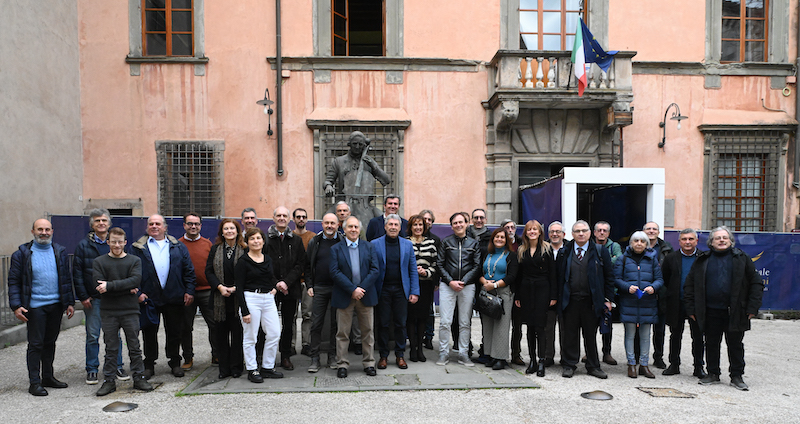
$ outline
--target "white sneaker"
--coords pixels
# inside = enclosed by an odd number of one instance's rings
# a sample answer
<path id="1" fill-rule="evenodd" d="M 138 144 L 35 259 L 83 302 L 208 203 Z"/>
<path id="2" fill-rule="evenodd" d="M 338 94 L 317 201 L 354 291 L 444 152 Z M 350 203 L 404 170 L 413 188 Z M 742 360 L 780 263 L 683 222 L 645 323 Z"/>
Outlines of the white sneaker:
<path id="1" fill-rule="evenodd" d="M 447 355 L 440 355 L 438 360 L 436 363 L 436 365 L 440 366 L 444 366 L 448 364 L 449 362 L 449 356 Z"/>
<path id="2" fill-rule="evenodd" d="M 471 359 L 465 356 L 459 356 L 458 363 L 467 367 L 474 367 L 474 363 L 471 360 Z"/>

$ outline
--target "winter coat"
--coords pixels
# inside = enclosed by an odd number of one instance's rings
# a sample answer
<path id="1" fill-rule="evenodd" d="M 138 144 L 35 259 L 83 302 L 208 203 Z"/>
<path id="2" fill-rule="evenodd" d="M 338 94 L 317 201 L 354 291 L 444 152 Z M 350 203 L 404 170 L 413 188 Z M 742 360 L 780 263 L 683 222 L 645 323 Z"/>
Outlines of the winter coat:
<path id="1" fill-rule="evenodd" d="M 96 285 L 93 276 L 92 264 L 95 258 L 109 253 L 111 247 L 106 243 L 99 243 L 95 241 L 95 234 L 92 230 L 87 236 L 80 240 L 75 250 L 73 258 L 73 280 L 77 297 L 82 301 L 86 300 L 90 297 L 95 298 L 100 298 L 100 294 L 96 291 Z"/>
<path id="2" fill-rule="evenodd" d="M 616 287 L 618 288 L 620 317 L 621 322 L 626 323 L 652 324 L 658 321 L 658 302 L 656 293 L 663 287 L 663 280 L 660 267 L 657 260 L 655 250 L 647 248 L 638 264 L 633 258 L 634 254 L 630 246 L 617 261 L 614 270 Z M 638 286 L 641 291 L 650 286 L 655 290 L 653 295 L 645 293 L 640 299 L 636 294 L 631 294 L 629 290 L 632 285 Z"/>
<path id="3" fill-rule="evenodd" d="M 729 310 L 729 332 L 739 332 L 749 330 L 750 326 L 749 314 L 757 315 L 762 303 L 764 284 L 751 259 L 746 253 L 737 248 L 732 248 L 732 270 L 731 274 L 734 279 L 731 284 L 731 296 Z M 701 329 L 705 330 L 706 314 L 706 270 L 709 258 L 713 254 L 709 251 L 699 253 L 686 279 L 684 286 L 684 303 L 687 315 L 694 315 Z"/>
<path id="4" fill-rule="evenodd" d="M 142 260 L 142 282 L 139 290 L 148 296 L 158 306 L 184 304 L 184 294 L 195 295 L 195 271 L 188 250 L 185 245 L 172 236 L 167 235 L 170 263 L 167 281 L 164 288 L 161 287 L 148 245 L 149 236 L 145 235 L 132 244 L 131 252 Z"/>
<path id="5" fill-rule="evenodd" d="M 9 305 L 12 311 L 22 307 L 29 309 L 31 300 L 33 273 L 31 261 L 32 253 L 31 249 L 33 241 L 19 246 L 18 250 L 12 254 L 8 278 L 8 287 Z M 69 271 L 68 257 L 65 248 L 57 243 L 52 243 L 58 275 L 59 298 L 63 311 L 74 304 L 74 299 L 72 281 Z"/>

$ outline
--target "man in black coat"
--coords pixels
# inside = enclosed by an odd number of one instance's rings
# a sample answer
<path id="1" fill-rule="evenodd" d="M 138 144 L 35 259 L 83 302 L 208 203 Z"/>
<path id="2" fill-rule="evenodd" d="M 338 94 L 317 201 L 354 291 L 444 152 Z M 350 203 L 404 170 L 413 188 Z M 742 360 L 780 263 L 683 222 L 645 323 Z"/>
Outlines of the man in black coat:
<path id="1" fill-rule="evenodd" d="M 558 310 L 561 318 L 561 346 L 563 371 L 562 376 L 566 378 L 572 378 L 580 357 L 580 336 L 583 335 L 587 359 L 586 366 L 588 374 L 601 379 L 607 378 L 607 374 L 601 370 L 596 341 L 596 336 L 600 318 L 606 310 L 611 310 L 614 293 L 614 281 L 613 266 L 608 250 L 590 241 L 590 229 L 587 221 L 579 220 L 572 226 L 573 240 L 564 246 L 564 251 L 557 259 Z"/>
<path id="2" fill-rule="evenodd" d="M 653 325 L 653 365 L 657 368 L 663 369 L 667 367 L 663 359 L 666 328 L 666 308 L 665 285 L 658 292 L 658 322 Z M 660 231 L 660 227 L 656 222 L 650 221 L 644 225 L 643 230 L 648 236 L 650 243 L 649 247 L 656 251 L 659 264 L 663 263 L 664 258 L 674 250 L 670 243 L 659 237 Z"/>
<path id="3" fill-rule="evenodd" d="M 698 238 L 695 230 L 688 228 L 681 231 L 679 235 L 680 250 L 669 253 L 665 258 L 661 267 L 666 289 L 666 322 L 670 329 L 669 352 L 669 366 L 662 375 L 673 375 L 680 374 L 680 361 L 681 344 L 686 320 L 688 319 L 692 343 L 692 352 L 694 368 L 693 375 L 699 378 L 705 377 L 703 357 L 704 348 L 702 333 L 695 320 L 689 319 L 683 302 L 685 282 L 686 278 L 700 251 L 697 248 Z"/>
<path id="4" fill-rule="evenodd" d="M 279 350 L 281 354 L 281 367 L 287 370 L 293 370 L 294 367 L 290 360 L 292 353 L 291 345 L 293 324 L 296 316 L 297 306 L 301 296 L 302 288 L 300 282 L 306 262 L 306 254 L 302 239 L 298 236 L 288 227 L 289 217 L 289 211 L 285 206 L 280 206 L 273 211 L 274 223 L 268 230 L 265 252 L 272 259 L 275 276 L 278 280 L 276 300 L 279 304 L 282 321 L 282 330 L 279 345 Z"/>
<path id="5" fill-rule="evenodd" d="M 722 226 L 712 230 L 708 243 L 712 251 L 699 254 L 686 279 L 684 300 L 687 313 L 691 319 L 696 320 L 705 337 L 706 345 L 706 358 L 708 375 L 698 383 L 705 385 L 720 383 L 720 350 L 723 334 L 727 344 L 731 385 L 740 390 L 749 390 L 742 378 L 745 365 L 743 340 L 744 332 L 750 329 L 750 319 L 757 315 L 762 302 L 764 284 L 751 259 L 746 253 L 735 247 L 735 240 L 729 228 Z"/>

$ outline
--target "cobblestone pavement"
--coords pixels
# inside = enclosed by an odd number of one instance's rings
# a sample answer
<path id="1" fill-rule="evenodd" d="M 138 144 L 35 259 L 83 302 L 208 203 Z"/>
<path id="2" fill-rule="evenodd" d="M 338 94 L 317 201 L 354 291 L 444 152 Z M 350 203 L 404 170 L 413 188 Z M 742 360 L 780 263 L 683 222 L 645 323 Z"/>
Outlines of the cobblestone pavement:
<path id="1" fill-rule="evenodd" d="M 211 369 L 206 326 L 200 317 L 195 324 L 195 368 L 182 378 L 173 378 L 167 367 L 162 344 L 154 382 L 158 387 L 152 393 L 133 392 L 131 381 L 117 383 L 118 391 L 101 399 L 94 395 L 98 387 L 84 384 L 84 328 L 80 326 L 62 331 L 58 342 L 55 365 L 56 377 L 70 384 L 68 389 L 49 389 L 50 396 L 39 398 L 28 395 L 25 359 L 26 344 L 22 343 L 0 350 L 0 412 L 8 419 L 23 419 L 29 422 L 169 422 L 190 419 L 195 422 L 267 420 L 280 423 L 389 421 L 430 423 L 471 422 L 678 422 L 763 423 L 800 421 L 800 322 L 755 320 L 744 338 L 747 364 L 745 379 L 751 391 L 741 392 L 728 385 L 729 378 L 723 374 L 721 385 L 699 386 L 689 366 L 684 365 L 680 375 L 667 377 L 657 373 L 656 379 L 630 379 L 625 374 L 622 325 L 615 325 L 612 354 L 622 365 L 602 367 L 610 376 L 603 381 L 589 376 L 581 366 L 572 379 L 561 378 L 559 366 L 548 368 L 545 378 L 525 375 L 522 367 L 497 372 L 478 365 L 469 371 L 454 361 L 446 367 L 435 367 L 433 350 L 424 351 L 429 360 L 426 364 L 410 363 L 407 370 L 398 370 L 391 357 L 388 370 L 379 370 L 375 384 L 362 375 L 358 360 L 352 357 L 348 384 L 333 380 L 333 372 L 327 369 L 314 376 L 306 372 L 308 357 L 294 355 L 295 371 L 284 371 L 287 377 L 278 383 L 287 386 L 286 393 L 266 393 L 271 381 L 256 386 L 242 378 L 213 386 L 217 369 Z M 134 402 L 139 408 L 123 413 L 104 413 L 101 408 L 115 401 Z M 675 389 L 695 397 L 652 397 L 640 388 Z M 610 402 L 584 399 L 579 394 L 601 389 L 615 396 Z M 683 364 L 690 364 L 688 329 L 684 339 Z M 504 384 L 520 384 L 538 388 L 512 388 L 478 389 L 468 387 L 500 387 Z M 480 321 L 474 318 L 472 341 L 480 341 Z M 290 392 L 291 386 L 306 387 L 299 393 Z M 218 394 L 183 395 L 192 391 Z M 728 367 L 723 347 L 723 367 Z M 401 390 L 405 385 L 415 390 Z"/>

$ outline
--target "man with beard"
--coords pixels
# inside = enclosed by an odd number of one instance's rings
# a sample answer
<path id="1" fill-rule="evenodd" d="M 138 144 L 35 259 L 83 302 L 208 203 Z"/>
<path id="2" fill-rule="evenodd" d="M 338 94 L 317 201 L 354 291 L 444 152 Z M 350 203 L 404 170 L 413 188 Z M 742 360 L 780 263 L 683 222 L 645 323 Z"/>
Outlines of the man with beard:
<path id="1" fill-rule="evenodd" d="M 72 283 L 69 273 L 69 260 L 64 247 L 52 242 L 53 229 L 51 223 L 46 219 L 37 219 L 32 226 L 33 241 L 20 245 L 18 250 L 12 254 L 8 280 L 9 305 L 14 312 L 16 318 L 27 323 L 27 365 L 29 377 L 29 393 L 35 396 L 48 396 L 46 388 L 67 388 L 68 384 L 55 379 L 53 366 L 56 343 L 60 330 L 62 313 L 66 312 L 67 318 L 72 318 L 74 311 L 74 300 Z"/>

